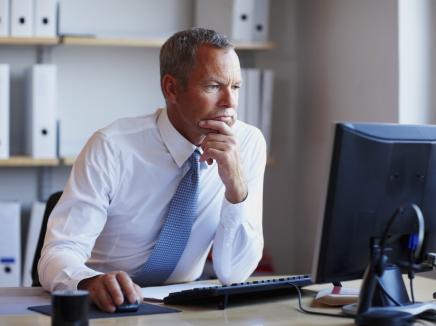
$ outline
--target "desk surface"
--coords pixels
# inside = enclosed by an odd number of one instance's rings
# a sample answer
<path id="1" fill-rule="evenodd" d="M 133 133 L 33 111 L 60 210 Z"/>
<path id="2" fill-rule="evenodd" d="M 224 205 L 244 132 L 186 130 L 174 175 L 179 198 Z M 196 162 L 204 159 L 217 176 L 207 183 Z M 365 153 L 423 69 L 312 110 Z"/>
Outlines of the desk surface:
<path id="1" fill-rule="evenodd" d="M 297 310 L 298 305 L 296 295 L 289 296 L 241 304 L 231 305 L 226 310 L 218 310 L 211 307 L 174 306 L 181 309 L 182 313 L 151 315 L 136 317 L 127 317 L 108 319 L 98 319 L 90 320 L 90 325 L 152 325 L 156 324 L 160 326 L 169 325 L 277 325 L 355 325 L 351 319 L 316 316 L 302 313 Z M 51 321 L 50 317 L 26 310 L 30 299 L 34 304 L 49 304 L 50 296 L 39 288 L 2 288 L 0 292 L 0 325 L 50 325 Z M 431 300 L 433 292 L 436 291 L 436 280 L 422 277 L 417 277 L 414 283 L 415 292 L 417 300 Z M 338 313 L 335 308 L 314 308 L 311 304 L 316 291 L 324 287 L 319 285 L 307 287 L 304 293 L 303 304 L 310 309 L 333 313 Z M 358 286 L 359 282 L 347 282 L 346 286 Z M 8 306 L 20 307 L 22 311 L 9 309 Z M 420 322 L 419 325 L 435 325 L 429 322 Z M 10 310 L 9 315 L 5 315 L 5 308 Z"/>

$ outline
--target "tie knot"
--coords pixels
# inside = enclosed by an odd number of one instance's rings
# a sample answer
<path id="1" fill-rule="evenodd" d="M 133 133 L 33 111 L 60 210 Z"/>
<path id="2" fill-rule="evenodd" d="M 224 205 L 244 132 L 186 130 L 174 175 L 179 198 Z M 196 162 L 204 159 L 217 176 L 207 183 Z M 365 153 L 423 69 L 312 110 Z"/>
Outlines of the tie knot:
<path id="1" fill-rule="evenodd" d="M 199 161 L 201 155 L 197 148 L 193 153 L 190 158 L 191 167 L 197 169 L 198 169 Z"/>

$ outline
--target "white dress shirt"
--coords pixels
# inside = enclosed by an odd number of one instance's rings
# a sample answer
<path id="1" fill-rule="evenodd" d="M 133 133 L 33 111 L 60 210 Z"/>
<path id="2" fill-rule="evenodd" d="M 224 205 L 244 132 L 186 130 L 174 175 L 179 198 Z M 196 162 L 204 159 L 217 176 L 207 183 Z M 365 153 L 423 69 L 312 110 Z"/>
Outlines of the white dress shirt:
<path id="1" fill-rule="evenodd" d="M 166 109 L 159 109 L 152 115 L 121 119 L 98 131 L 91 137 L 77 158 L 61 198 L 50 216 L 44 245 L 38 267 L 40 282 L 46 290 L 76 289 L 80 280 L 111 271 L 122 270 L 130 274 L 145 263 L 152 251 L 166 216 L 169 203 L 181 180 L 190 167 L 187 161 L 196 148 L 174 128 L 168 118 Z M 208 253 L 213 243 L 213 259 L 214 269 L 220 281 L 225 284 L 243 281 L 254 271 L 262 255 L 263 245 L 262 218 L 263 180 L 266 161 L 266 145 L 260 130 L 237 120 L 232 129 L 239 143 L 241 162 L 248 189 L 248 196 L 243 202 L 236 204 L 229 203 L 224 196 L 224 186 L 218 174 L 216 161 L 211 165 L 201 164 L 199 189 L 198 216 L 194 222 L 188 243 L 175 269 L 166 283 L 193 281 L 201 275 Z"/>

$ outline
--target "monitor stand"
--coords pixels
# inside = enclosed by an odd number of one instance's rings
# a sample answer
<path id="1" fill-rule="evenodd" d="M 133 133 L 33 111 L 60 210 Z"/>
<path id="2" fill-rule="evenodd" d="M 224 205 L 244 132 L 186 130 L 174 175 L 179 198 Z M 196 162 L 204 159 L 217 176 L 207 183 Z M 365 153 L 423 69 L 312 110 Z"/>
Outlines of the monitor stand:
<path id="1" fill-rule="evenodd" d="M 344 314 L 355 316 L 355 321 L 357 325 L 409 325 L 413 317 L 429 310 L 436 312 L 436 303 L 430 301 L 412 303 L 409 298 L 403 279 L 400 268 L 395 265 L 384 263 L 388 260 L 380 259 L 374 264 L 371 262 L 366 270 L 361 289 L 358 303 L 344 306 L 342 310 Z M 382 262 L 382 270 L 376 266 Z"/>
<path id="2" fill-rule="evenodd" d="M 431 310 L 436 312 L 436 303 L 430 301 L 426 302 L 410 302 L 400 269 L 398 266 L 390 264 L 385 267 L 382 276 L 377 276 L 373 273 L 367 271 L 362 285 L 359 299 L 359 303 L 347 305 L 342 308 L 343 313 L 352 316 L 369 311 L 374 312 L 403 312 L 415 315 Z M 393 300 L 402 305 L 397 305 Z M 388 297 L 385 292 L 387 292 L 391 298 Z"/>

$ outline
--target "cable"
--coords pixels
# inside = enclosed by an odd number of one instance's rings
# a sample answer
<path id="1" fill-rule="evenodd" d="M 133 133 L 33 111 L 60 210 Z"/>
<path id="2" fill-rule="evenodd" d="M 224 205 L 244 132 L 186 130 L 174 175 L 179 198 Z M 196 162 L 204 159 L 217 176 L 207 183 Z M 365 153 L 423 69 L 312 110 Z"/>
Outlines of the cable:
<path id="1" fill-rule="evenodd" d="M 415 215 L 418 220 L 418 234 L 412 234 L 409 239 L 409 248 L 410 252 L 409 263 L 409 267 L 408 276 L 409 280 L 410 292 L 412 303 L 415 303 L 415 298 L 414 294 L 413 281 L 415 274 L 413 268 L 414 261 L 418 259 L 420 255 L 423 244 L 424 238 L 424 228 L 425 228 L 423 215 L 421 209 L 417 205 L 413 204 L 410 206 L 415 210 Z"/>
<path id="2" fill-rule="evenodd" d="M 349 316 L 344 314 L 331 314 L 327 313 L 319 312 L 308 310 L 303 307 L 301 302 L 302 298 L 301 291 L 299 288 L 299 287 L 292 283 L 287 283 L 293 286 L 296 289 L 297 293 L 298 302 L 299 308 L 300 311 L 308 314 L 319 315 L 332 317 L 347 318 L 354 318 L 353 316 Z"/>
<path id="3" fill-rule="evenodd" d="M 415 258 L 419 257 L 422 248 L 424 237 L 424 231 L 425 227 L 424 220 L 422 212 L 419 207 L 415 204 L 409 205 L 413 208 L 416 217 L 418 221 L 418 233 L 417 237 L 418 237 L 414 254 Z M 398 214 L 404 212 L 404 207 L 399 207 L 401 208 L 396 209 L 392 216 L 390 218 L 384 230 L 380 243 L 381 255 L 385 254 L 384 253 L 385 247 L 385 243 L 388 237 L 388 234 Z"/>
<path id="4" fill-rule="evenodd" d="M 414 290 L 413 285 L 413 281 L 415 274 L 413 268 L 413 261 L 414 253 L 413 249 L 410 249 L 409 264 L 409 269 L 408 273 L 409 283 L 410 292 L 412 303 L 415 303 Z"/>
<path id="5" fill-rule="evenodd" d="M 413 268 L 414 261 L 418 259 L 421 253 L 422 248 L 424 240 L 424 228 L 425 230 L 424 218 L 421 209 L 415 204 L 411 204 L 410 207 L 414 210 L 414 214 L 418 221 L 418 233 L 413 233 L 410 235 L 408 248 L 409 246 L 410 253 L 408 265 L 409 265 L 408 275 L 410 287 L 410 292 L 412 303 L 415 303 L 414 290 L 413 286 L 414 272 Z M 385 249 L 385 243 L 388 237 L 389 232 L 391 227 L 396 219 L 397 215 L 404 212 L 404 207 L 399 207 L 390 218 L 384 230 L 380 244 L 380 257 L 383 257 Z M 393 302 L 398 305 L 400 304 L 391 297 L 383 287 L 379 279 L 378 283 L 384 294 Z"/>
<path id="6" fill-rule="evenodd" d="M 416 218 L 417 216 L 418 222 L 418 242 L 416 248 L 414 248 L 414 258 L 417 259 L 421 253 L 422 245 L 423 247 L 424 237 L 424 228 L 425 230 L 424 218 L 421 210 L 417 205 L 413 204 L 410 206 L 414 209 L 415 213 Z"/>
<path id="7" fill-rule="evenodd" d="M 409 281 L 410 287 L 410 291 L 411 295 L 412 303 L 415 303 L 414 291 L 413 286 L 413 278 L 410 278 Z"/>
<path id="8" fill-rule="evenodd" d="M 381 254 L 382 256 L 384 253 L 385 241 L 386 241 L 388 237 L 388 233 L 391 227 L 394 222 L 396 217 L 399 213 L 403 213 L 404 209 L 401 207 L 395 210 L 393 214 L 390 218 L 387 225 L 386 226 L 383 233 L 382 238 L 380 242 Z"/>

